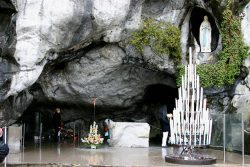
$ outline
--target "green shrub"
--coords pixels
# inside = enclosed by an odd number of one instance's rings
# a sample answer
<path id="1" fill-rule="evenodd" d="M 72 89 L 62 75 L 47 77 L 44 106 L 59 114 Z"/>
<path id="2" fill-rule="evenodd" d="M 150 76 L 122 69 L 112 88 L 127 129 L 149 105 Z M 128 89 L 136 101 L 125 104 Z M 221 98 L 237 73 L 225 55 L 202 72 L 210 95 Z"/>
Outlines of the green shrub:
<path id="1" fill-rule="evenodd" d="M 150 46 L 153 51 L 157 54 L 161 55 L 165 55 L 169 56 L 173 59 L 175 63 L 179 63 L 181 59 L 180 37 L 180 31 L 176 26 L 172 25 L 169 23 L 161 22 L 151 19 L 145 19 L 143 25 L 141 29 L 133 33 L 129 43 L 137 49 L 142 53 L 145 46 Z"/>

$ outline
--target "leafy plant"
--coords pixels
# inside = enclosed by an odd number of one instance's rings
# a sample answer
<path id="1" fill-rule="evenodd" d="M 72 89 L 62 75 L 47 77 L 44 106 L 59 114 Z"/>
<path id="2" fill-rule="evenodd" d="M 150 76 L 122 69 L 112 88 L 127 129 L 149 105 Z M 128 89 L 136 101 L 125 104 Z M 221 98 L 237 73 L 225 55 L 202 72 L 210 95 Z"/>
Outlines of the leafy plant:
<path id="1" fill-rule="evenodd" d="M 162 22 L 151 19 L 145 19 L 143 25 L 140 30 L 133 33 L 131 38 L 129 42 L 132 45 L 142 53 L 145 46 L 150 46 L 152 50 L 156 53 L 160 55 L 165 55 L 169 56 L 174 59 L 175 63 L 179 63 L 181 59 L 180 37 L 180 31 L 177 26 L 172 25 L 169 23 Z"/>

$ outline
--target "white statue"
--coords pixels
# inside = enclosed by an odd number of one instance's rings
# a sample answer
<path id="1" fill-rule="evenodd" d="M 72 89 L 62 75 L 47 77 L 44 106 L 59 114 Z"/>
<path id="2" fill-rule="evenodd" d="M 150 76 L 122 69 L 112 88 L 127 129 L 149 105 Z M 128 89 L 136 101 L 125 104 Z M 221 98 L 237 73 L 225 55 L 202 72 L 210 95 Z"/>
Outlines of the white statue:
<path id="1" fill-rule="evenodd" d="M 204 16 L 204 20 L 201 24 L 200 29 L 200 36 L 199 36 L 201 52 L 211 52 L 211 26 L 208 20 L 208 17 L 206 16 Z"/>

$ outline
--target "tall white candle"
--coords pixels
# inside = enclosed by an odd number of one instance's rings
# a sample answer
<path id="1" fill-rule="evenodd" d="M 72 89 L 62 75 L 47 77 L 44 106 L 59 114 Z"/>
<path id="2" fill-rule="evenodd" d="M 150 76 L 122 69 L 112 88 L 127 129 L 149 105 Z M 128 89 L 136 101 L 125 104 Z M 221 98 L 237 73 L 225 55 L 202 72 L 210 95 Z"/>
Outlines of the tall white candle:
<path id="1" fill-rule="evenodd" d="M 192 126 L 192 122 L 189 122 L 189 145 L 191 145 L 191 140 L 192 136 L 191 132 Z"/>
<path id="2" fill-rule="evenodd" d="M 179 97 L 180 101 L 182 99 L 182 95 L 181 88 L 182 87 L 178 88 Z"/>
<path id="3" fill-rule="evenodd" d="M 173 120 L 174 119 L 170 118 L 170 127 L 171 131 L 170 132 L 172 137 L 170 138 L 171 140 L 171 144 L 175 144 L 174 141 L 174 133 L 173 129 L 174 131 L 173 124 Z"/>
<path id="4" fill-rule="evenodd" d="M 202 107 L 203 99 L 203 88 L 201 86 L 200 95 L 200 104 L 199 108 L 200 106 L 199 110 L 202 111 Z"/>
<path id="5" fill-rule="evenodd" d="M 203 105 L 204 110 L 203 108 L 204 112 L 206 109 L 206 105 L 207 99 L 205 97 Z"/>
<path id="6" fill-rule="evenodd" d="M 175 104 L 177 110 L 178 108 L 178 103 L 177 99 L 175 99 Z"/>
<path id="7" fill-rule="evenodd" d="M 202 125 L 200 121 L 199 122 L 199 145 L 201 145 L 201 140 L 203 139 L 201 139 Z"/>
<path id="8" fill-rule="evenodd" d="M 197 76 L 196 69 L 196 65 L 194 65 L 194 77 L 195 83 L 194 88 L 197 88 Z"/>
<path id="9" fill-rule="evenodd" d="M 190 82 L 190 65 L 188 63 L 187 68 L 187 89 Z"/>
<path id="10" fill-rule="evenodd" d="M 212 119 L 210 119 L 210 123 L 209 136 L 209 140 L 208 144 L 212 143 L 211 142 L 211 138 L 212 128 Z"/>
<path id="11" fill-rule="evenodd" d="M 194 122 L 194 144 L 196 147 L 196 142 L 197 142 L 196 140 L 197 138 L 196 139 L 197 135 L 196 137 L 197 133 L 196 131 L 197 129 L 196 130 L 197 124 L 197 119 L 195 119 Z"/>
<path id="12" fill-rule="evenodd" d="M 192 49 L 193 48 L 189 47 L 189 64 L 192 64 Z"/>
<path id="13" fill-rule="evenodd" d="M 187 66 L 185 66 L 185 76 L 184 74 L 185 79 L 184 84 L 186 90 L 187 87 L 187 80 L 188 80 L 187 76 L 188 78 L 187 73 Z"/>
<path id="14" fill-rule="evenodd" d="M 184 87 L 182 87 L 182 91 L 183 99 L 180 100 L 184 101 L 186 98 L 186 92 Z"/>
<path id="15" fill-rule="evenodd" d="M 197 94 L 197 98 L 196 98 L 198 102 L 199 98 L 200 86 L 200 85 L 199 81 L 200 83 L 199 78 L 199 76 L 197 76 L 197 85 L 196 90 Z"/>

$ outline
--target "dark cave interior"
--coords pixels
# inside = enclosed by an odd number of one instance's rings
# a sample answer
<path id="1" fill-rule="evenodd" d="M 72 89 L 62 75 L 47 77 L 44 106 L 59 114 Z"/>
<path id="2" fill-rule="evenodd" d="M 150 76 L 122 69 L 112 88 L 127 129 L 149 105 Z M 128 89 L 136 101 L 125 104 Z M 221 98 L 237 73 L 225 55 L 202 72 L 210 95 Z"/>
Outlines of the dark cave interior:
<path id="1" fill-rule="evenodd" d="M 147 119 L 148 123 L 155 126 L 160 128 L 159 121 L 159 107 L 164 104 L 168 105 L 167 106 L 168 112 L 172 112 L 175 105 L 175 98 L 177 98 L 177 89 L 168 86 L 163 84 L 157 84 L 153 85 L 150 85 L 145 89 L 143 98 L 142 103 L 138 108 L 137 106 L 138 111 L 133 111 L 132 113 L 124 112 L 124 114 L 121 112 L 110 112 L 105 113 L 96 111 L 96 115 L 97 121 L 100 122 L 100 133 L 102 130 L 102 122 L 105 117 L 114 118 L 114 120 L 124 120 L 133 121 L 130 115 L 134 113 L 136 118 L 150 117 L 150 119 Z M 25 123 L 25 135 L 26 141 L 33 141 L 35 136 L 39 136 L 41 123 L 42 123 L 42 136 L 45 141 L 50 141 L 53 133 L 53 122 L 52 124 L 53 111 L 56 106 L 59 106 L 63 111 L 71 108 L 71 110 L 80 110 L 84 106 L 80 106 L 74 105 L 74 106 L 62 104 L 46 103 L 41 103 L 33 102 L 24 112 L 18 121 L 20 123 Z M 74 128 L 79 129 L 78 132 L 82 128 L 84 132 L 88 129 L 84 125 L 88 125 L 92 119 L 92 112 L 89 112 L 82 116 L 78 113 L 74 116 L 72 116 L 72 120 L 62 120 L 66 126 L 66 123 L 69 129 L 73 130 L 72 122 L 77 122 Z M 154 139 L 150 140 L 154 143 L 159 143 L 161 139 L 161 131 L 157 130 L 157 135 L 154 135 Z M 139 108 L 141 106 L 148 106 L 146 112 Z M 92 111 L 92 108 L 88 106 L 86 111 L 90 110 Z M 100 105 L 96 110 L 102 110 Z M 84 120 L 80 123 L 79 120 Z M 64 118 L 63 114 L 61 118 Z"/>

